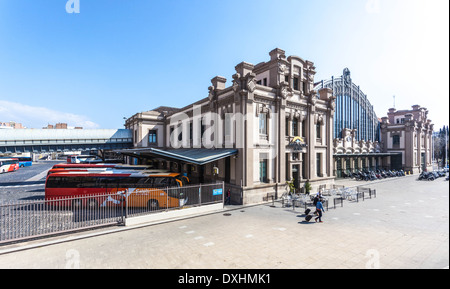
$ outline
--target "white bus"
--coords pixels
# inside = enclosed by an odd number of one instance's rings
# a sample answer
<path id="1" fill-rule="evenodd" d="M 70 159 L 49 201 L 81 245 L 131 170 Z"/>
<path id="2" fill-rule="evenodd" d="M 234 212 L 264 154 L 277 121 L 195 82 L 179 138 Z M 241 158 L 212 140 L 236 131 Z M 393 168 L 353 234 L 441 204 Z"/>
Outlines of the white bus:
<path id="1" fill-rule="evenodd" d="M 0 158 L 0 173 L 13 172 L 14 172 L 19 169 L 19 160 L 16 158 Z"/>

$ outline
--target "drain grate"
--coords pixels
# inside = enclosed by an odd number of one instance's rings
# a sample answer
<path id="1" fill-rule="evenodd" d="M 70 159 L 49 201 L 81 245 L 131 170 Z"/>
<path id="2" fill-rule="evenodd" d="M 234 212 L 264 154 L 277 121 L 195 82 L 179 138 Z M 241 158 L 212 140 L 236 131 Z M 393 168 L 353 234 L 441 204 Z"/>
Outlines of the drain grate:
<path id="1" fill-rule="evenodd" d="M 223 214 L 223 216 L 231 216 L 231 214 L 230 213 L 227 213 Z"/>

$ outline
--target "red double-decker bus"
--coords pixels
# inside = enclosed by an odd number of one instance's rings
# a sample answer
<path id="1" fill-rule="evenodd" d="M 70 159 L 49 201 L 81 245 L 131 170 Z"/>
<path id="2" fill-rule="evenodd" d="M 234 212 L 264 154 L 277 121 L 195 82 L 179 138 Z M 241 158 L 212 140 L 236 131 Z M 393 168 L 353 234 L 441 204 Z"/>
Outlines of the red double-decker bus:
<path id="1" fill-rule="evenodd" d="M 167 188 L 178 188 L 183 186 L 183 182 L 180 179 L 180 174 L 176 173 L 148 173 L 132 171 L 127 172 L 125 171 L 113 170 L 115 171 L 95 172 L 59 172 L 48 175 L 45 186 L 45 199 L 51 201 L 64 199 L 64 205 L 77 207 L 86 206 L 94 208 L 101 206 L 117 206 L 122 205 L 126 198 L 128 206 L 133 207 L 144 207 L 154 210 L 161 208 L 171 208 L 183 206 L 186 202 L 184 195 L 178 190 L 172 190 Z"/>

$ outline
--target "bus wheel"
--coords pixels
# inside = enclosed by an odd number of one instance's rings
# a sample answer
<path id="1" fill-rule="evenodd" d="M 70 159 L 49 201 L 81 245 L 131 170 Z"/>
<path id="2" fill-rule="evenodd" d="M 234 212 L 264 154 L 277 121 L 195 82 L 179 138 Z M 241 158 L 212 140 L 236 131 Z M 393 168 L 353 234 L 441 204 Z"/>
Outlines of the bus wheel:
<path id="1" fill-rule="evenodd" d="M 152 210 L 150 211 L 157 210 L 158 210 L 159 206 L 158 201 L 154 200 L 149 200 L 148 203 L 148 209 Z"/>

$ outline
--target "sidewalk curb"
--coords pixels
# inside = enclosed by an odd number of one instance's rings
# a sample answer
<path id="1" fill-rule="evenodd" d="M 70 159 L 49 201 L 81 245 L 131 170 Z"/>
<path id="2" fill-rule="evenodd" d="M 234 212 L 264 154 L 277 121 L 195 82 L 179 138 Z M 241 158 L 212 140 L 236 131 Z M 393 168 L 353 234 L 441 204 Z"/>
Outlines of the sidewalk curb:
<path id="1" fill-rule="evenodd" d="M 84 232 L 68 233 L 72 235 L 65 237 L 56 235 L 53 237 L 43 239 L 33 240 L 26 242 L 21 242 L 3 245 L 4 247 L 12 246 L 9 248 L 2 249 L 0 245 L 0 256 L 2 255 L 39 248 L 75 241 L 85 239 L 111 234 L 132 230 L 168 223 L 200 217 L 209 215 L 218 214 L 230 211 L 240 210 L 247 207 L 253 207 L 262 205 L 266 205 L 266 203 L 260 203 L 260 204 L 232 206 L 232 208 L 228 207 L 224 207 L 223 209 L 211 212 L 202 213 L 197 215 L 189 215 L 176 218 L 166 219 L 148 223 L 128 226 L 114 226 L 109 229 L 101 230 L 103 229 L 97 229 L 93 232 Z M 54 240 L 49 240 L 50 238 L 54 238 Z M 33 244 L 26 244 L 31 243 Z"/>

